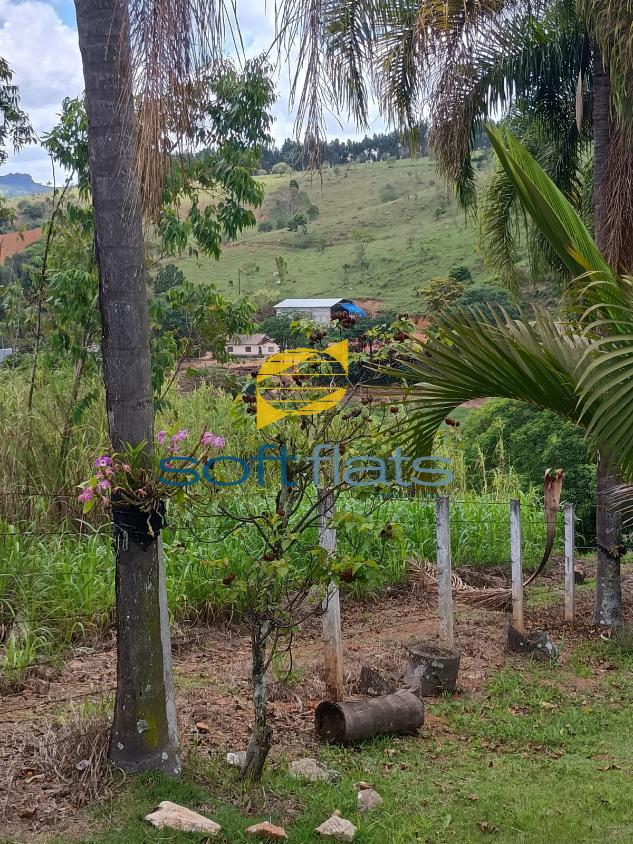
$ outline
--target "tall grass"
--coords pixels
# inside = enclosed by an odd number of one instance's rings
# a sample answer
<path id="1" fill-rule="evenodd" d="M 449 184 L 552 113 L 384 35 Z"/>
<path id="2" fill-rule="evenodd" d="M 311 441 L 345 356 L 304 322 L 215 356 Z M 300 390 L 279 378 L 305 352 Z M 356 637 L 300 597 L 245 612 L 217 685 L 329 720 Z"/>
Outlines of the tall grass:
<path id="1" fill-rule="evenodd" d="M 27 412 L 28 372 L 0 370 L 0 521 L 0 665 L 11 678 L 39 659 L 53 659 L 77 640 L 99 634 L 112 623 L 114 610 L 114 563 L 109 529 L 104 516 L 87 523 L 80 518 L 75 505 L 76 485 L 88 475 L 94 456 L 107 446 L 107 431 L 100 397 L 72 428 L 68 457 L 62 473 L 57 461 L 60 434 L 67 409 L 65 401 L 70 372 L 42 370 L 31 413 Z M 226 587 L 208 562 L 223 557 L 238 576 L 261 554 L 260 537 L 247 529 L 228 535 L 231 524 L 218 516 L 213 497 L 206 508 L 172 509 L 164 535 L 169 609 L 177 619 L 241 611 L 239 592 Z M 534 490 L 522 491 L 520 478 L 510 470 L 485 475 L 482 495 L 470 493 L 459 436 L 448 432 L 439 440 L 437 452 L 450 460 L 455 480 L 445 492 L 451 496 L 451 538 L 454 564 L 476 566 L 507 564 L 509 560 L 509 498 L 521 498 L 524 557 L 527 569 L 539 561 L 545 541 L 545 523 L 540 498 Z M 435 498 L 388 497 L 381 500 L 356 498 L 351 490 L 338 499 L 338 508 L 364 515 L 377 529 L 354 535 L 339 531 L 340 548 L 381 562 L 370 574 L 367 587 L 372 590 L 404 579 L 407 559 L 414 557 L 435 561 Z M 194 431 L 211 430 L 226 437 L 226 452 L 243 457 L 255 453 L 261 438 L 255 427 L 232 426 L 232 397 L 212 387 L 202 386 L 193 393 L 172 392 L 170 407 L 158 416 L 158 428 L 176 424 Z M 230 509 L 238 512 L 270 510 L 275 488 L 259 489 L 254 481 L 231 491 Z M 378 534 L 386 521 L 401 527 L 384 550 Z M 85 385 L 85 390 L 101 390 L 95 379 Z M 294 565 L 301 566 L 301 550 L 295 551 Z M 67 496 L 59 508 L 58 493 Z M 316 544 L 315 529 L 307 539 Z"/>

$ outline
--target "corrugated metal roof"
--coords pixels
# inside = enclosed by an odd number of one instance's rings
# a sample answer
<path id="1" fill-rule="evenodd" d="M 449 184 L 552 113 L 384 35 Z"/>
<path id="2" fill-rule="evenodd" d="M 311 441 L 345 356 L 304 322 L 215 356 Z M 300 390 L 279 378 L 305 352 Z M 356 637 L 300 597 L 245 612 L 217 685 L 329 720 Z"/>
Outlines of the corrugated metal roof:
<path id="1" fill-rule="evenodd" d="M 338 298 L 325 298 L 321 299 L 315 298 L 307 298 L 305 299 L 286 299 L 273 306 L 276 308 L 308 308 L 331 307 L 342 302 L 350 301 L 349 300 Z"/>

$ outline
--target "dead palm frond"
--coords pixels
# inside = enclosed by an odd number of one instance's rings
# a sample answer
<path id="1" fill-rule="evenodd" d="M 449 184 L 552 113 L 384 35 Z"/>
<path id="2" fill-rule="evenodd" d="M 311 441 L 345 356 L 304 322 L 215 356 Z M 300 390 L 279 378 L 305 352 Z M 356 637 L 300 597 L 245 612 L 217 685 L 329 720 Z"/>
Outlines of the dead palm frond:
<path id="1" fill-rule="evenodd" d="M 239 31 L 234 0 L 129 0 L 128 8 L 134 84 L 138 113 L 138 168 L 145 212 L 154 216 L 159 208 L 165 177 L 169 170 L 173 152 L 185 154 L 194 148 L 195 120 L 198 113 L 198 95 L 196 84 L 200 76 L 221 59 L 228 38 L 239 45 Z"/>

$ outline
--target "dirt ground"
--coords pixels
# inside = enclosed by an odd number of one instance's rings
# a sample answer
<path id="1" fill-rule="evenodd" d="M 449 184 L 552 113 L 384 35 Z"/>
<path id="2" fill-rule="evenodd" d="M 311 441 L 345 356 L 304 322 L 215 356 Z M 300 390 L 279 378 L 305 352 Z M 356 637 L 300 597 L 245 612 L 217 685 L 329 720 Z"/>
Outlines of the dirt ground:
<path id="1" fill-rule="evenodd" d="M 52 723 L 89 694 L 96 702 L 114 691 L 116 666 L 114 643 L 108 640 L 92 648 L 79 648 L 60 671 L 42 667 L 20 692 L 0 698 L 0 833 L 21 841 L 46 837 L 70 829 L 77 835 L 82 821 L 75 807 L 71 785 L 42 764 L 38 746 L 50 742 Z M 251 720 L 249 689 L 249 639 L 235 626 L 177 628 L 173 633 L 177 708 L 183 750 L 195 743 L 201 753 L 213 754 L 246 748 Z M 344 600 L 342 607 L 346 685 L 351 696 L 363 663 L 382 670 L 401 670 L 406 664 L 405 643 L 418 639 L 435 639 L 436 631 L 435 597 L 405 584 L 371 601 Z M 271 719 L 277 741 L 272 755 L 293 757 L 315 753 L 314 710 L 323 695 L 319 618 L 305 624 L 293 646 L 294 668 L 290 683 L 274 676 L 271 685 Z M 478 695 L 491 673 L 521 658 L 504 653 L 508 616 L 500 612 L 476 610 L 456 603 L 456 643 L 461 652 L 460 694 Z M 562 574 L 560 570 L 551 572 L 545 580 L 557 598 L 551 606 L 536 606 L 526 611 L 527 629 L 547 629 L 555 641 L 565 638 L 563 662 L 577 640 L 596 639 L 600 633 L 591 627 L 592 589 L 577 591 L 577 623 L 572 629 L 564 624 L 562 606 Z M 428 718 L 424 730 L 442 730 L 438 719 Z M 208 734 L 195 727 L 200 721 L 209 726 Z M 576 684 L 587 684 L 591 680 L 577 678 Z M 81 763 L 81 747 L 77 747 L 77 761 Z"/>

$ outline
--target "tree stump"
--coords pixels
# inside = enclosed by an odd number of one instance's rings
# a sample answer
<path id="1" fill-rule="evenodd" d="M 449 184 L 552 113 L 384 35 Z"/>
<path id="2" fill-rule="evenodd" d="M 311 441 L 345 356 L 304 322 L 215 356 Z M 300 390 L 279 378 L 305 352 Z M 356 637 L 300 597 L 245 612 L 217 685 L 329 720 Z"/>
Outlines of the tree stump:
<path id="1" fill-rule="evenodd" d="M 398 687 L 393 677 L 385 675 L 367 665 L 362 665 L 360 675 L 357 685 L 357 690 L 359 694 L 372 697 L 395 693 Z"/>
<path id="2" fill-rule="evenodd" d="M 416 642 L 406 646 L 409 658 L 407 671 L 404 682 L 407 687 L 412 688 L 419 694 L 423 696 L 438 696 L 445 692 L 455 693 L 460 662 L 460 655 L 457 651 L 441 647 L 432 643 L 422 642 Z"/>
<path id="3" fill-rule="evenodd" d="M 508 651 L 518 653 L 527 653 L 537 659 L 547 660 L 556 659 L 558 655 L 558 649 L 546 631 L 535 631 L 528 633 L 522 633 L 509 624 L 507 644 Z"/>
<path id="4" fill-rule="evenodd" d="M 424 710 L 422 702 L 409 690 L 400 690 L 392 694 L 346 703 L 322 702 L 317 708 L 315 714 L 315 729 L 320 739 L 329 742 L 343 744 L 350 744 L 384 734 L 414 734 L 424 721 Z"/>

